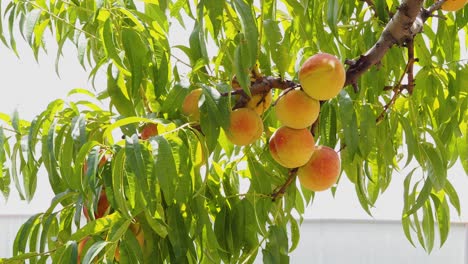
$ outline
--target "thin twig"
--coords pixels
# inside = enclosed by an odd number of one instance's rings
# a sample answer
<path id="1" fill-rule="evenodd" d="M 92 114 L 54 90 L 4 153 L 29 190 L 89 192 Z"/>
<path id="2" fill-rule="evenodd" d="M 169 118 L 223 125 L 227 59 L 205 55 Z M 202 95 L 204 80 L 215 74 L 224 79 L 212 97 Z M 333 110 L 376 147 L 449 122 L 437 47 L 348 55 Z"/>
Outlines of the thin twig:
<path id="1" fill-rule="evenodd" d="M 392 97 L 389 102 L 385 105 L 383 110 L 382 111 L 376 119 L 377 124 L 381 122 L 384 118 L 386 113 L 391 106 L 395 103 L 397 98 L 399 97 L 403 90 L 402 87 L 402 82 L 405 76 L 408 74 L 408 79 L 409 83 L 406 86 L 408 90 L 408 92 L 412 91 L 413 88 L 409 88 L 414 86 L 413 67 L 415 59 L 414 58 L 414 51 L 413 40 L 409 40 L 408 43 L 408 50 L 409 58 L 406 66 L 404 71 L 401 76 L 397 84 L 394 86 L 393 91 L 394 93 Z M 410 74 L 411 76 L 411 81 L 410 78 Z"/>
<path id="2" fill-rule="evenodd" d="M 294 181 L 296 179 L 298 168 L 294 168 L 289 171 L 289 175 L 288 178 L 285 183 L 281 186 L 279 190 L 271 194 L 272 200 L 273 201 L 275 201 L 283 196 L 287 189 Z"/>
<path id="3" fill-rule="evenodd" d="M 417 60 L 414 56 L 414 41 L 412 38 L 411 40 L 407 42 L 408 56 L 407 78 L 408 80 L 407 86 L 406 88 L 410 96 L 413 92 L 415 84 L 414 79 L 414 64 Z"/>

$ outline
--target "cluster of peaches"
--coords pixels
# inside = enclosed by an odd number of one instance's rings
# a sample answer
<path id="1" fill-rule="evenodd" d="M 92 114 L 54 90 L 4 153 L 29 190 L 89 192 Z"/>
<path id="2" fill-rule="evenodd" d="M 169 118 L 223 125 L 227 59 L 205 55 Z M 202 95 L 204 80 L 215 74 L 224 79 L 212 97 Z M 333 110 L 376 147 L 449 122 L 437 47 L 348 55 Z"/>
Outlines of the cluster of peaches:
<path id="1" fill-rule="evenodd" d="M 326 53 L 318 53 L 307 59 L 302 66 L 299 73 L 300 88 L 293 88 L 285 90 L 279 96 L 275 104 L 274 109 L 278 120 L 282 126 L 275 131 L 269 140 L 269 150 L 274 160 L 286 168 L 297 168 L 297 174 L 300 182 L 304 187 L 313 191 L 320 191 L 328 189 L 336 183 L 340 173 L 340 162 L 338 154 L 331 148 L 324 146 L 316 146 L 314 138 L 310 131 L 310 127 L 317 120 L 320 110 L 320 101 L 328 100 L 338 95 L 344 85 L 345 79 L 345 70 L 342 63 L 334 56 Z M 272 101 L 272 92 L 268 92 L 252 95 L 246 106 L 232 111 L 230 117 L 230 125 L 226 135 L 233 144 L 242 146 L 252 144 L 261 137 L 264 128 L 261 116 L 270 106 Z M 188 116 L 191 121 L 198 121 L 200 115 L 198 107 L 198 101 L 201 94 L 201 89 L 197 89 L 189 93 L 182 104 L 182 111 Z M 234 90 L 241 88 L 233 85 Z"/>

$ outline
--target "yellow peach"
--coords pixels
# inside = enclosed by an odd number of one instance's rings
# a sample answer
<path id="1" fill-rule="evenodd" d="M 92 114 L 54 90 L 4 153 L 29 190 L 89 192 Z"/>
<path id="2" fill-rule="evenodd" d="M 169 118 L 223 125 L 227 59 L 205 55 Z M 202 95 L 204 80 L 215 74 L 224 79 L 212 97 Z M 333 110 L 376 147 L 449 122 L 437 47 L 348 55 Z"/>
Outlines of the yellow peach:
<path id="1" fill-rule="evenodd" d="M 192 90 L 185 98 L 182 105 L 182 111 L 185 115 L 189 117 L 189 120 L 194 121 L 199 121 L 200 119 L 200 113 L 198 104 L 199 100 L 200 97 L 202 93 L 202 89 L 200 88 L 198 89 Z"/>
<path id="2" fill-rule="evenodd" d="M 263 130 L 263 122 L 259 115 L 253 110 L 248 108 L 240 108 L 233 111 L 230 116 L 230 125 L 228 130 L 226 134 L 228 138 L 233 144 L 241 146 L 251 144 L 261 137 Z"/>
<path id="3" fill-rule="evenodd" d="M 441 9 L 445 11 L 457 11 L 463 8 L 468 2 L 468 0 L 447 0 L 442 4 Z"/>
<path id="4" fill-rule="evenodd" d="M 274 160 L 275 160 L 281 165 L 287 168 L 295 168 L 303 165 L 310 159 L 315 148 L 315 142 L 312 135 L 308 129 L 294 129 L 283 125 L 274 132 L 269 141 L 269 146 L 270 152 Z"/>
<path id="5" fill-rule="evenodd" d="M 275 106 L 275 112 L 278 119 L 282 124 L 282 125 L 297 129 L 306 128 L 313 124 L 317 119 L 319 115 L 320 109 L 320 102 L 310 97 L 304 92 L 301 90 L 292 90 L 281 96 L 278 100 Z"/>
<path id="6" fill-rule="evenodd" d="M 338 95 L 344 85 L 346 78 L 345 70 L 343 64 L 333 55 L 325 53 L 319 53 L 310 57 L 303 63 L 299 72 L 299 81 L 304 91 L 311 97 L 318 100 L 328 100 Z"/>
<path id="7" fill-rule="evenodd" d="M 309 161 L 303 166 L 299 168 L 297 174 L 300 182 L 304 187 L 308 189 L 316 192 L 325 190 L 330 188 L 336 183 L 340 173 L 340 160 L 338 155 L 336 151 L 330 147 L 324 146 L 317 146 Z"/>

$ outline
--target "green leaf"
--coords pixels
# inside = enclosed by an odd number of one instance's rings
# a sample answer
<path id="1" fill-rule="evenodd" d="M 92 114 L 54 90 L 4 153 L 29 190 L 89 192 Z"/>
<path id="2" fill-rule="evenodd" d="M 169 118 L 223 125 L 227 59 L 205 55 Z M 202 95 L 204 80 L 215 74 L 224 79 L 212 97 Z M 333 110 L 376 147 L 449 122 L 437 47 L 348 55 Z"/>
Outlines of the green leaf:
<path id="1" fill-rule="evenodd" d="M 170 228 L 168 235 L 169 239 L 171 242 L 174 252 L 175 262 L 180 263 L 185 263 L 184 259 L 187 257 L 187 253 L 191 244 L 191 240 L 186 229 L 182 215 L 182 213 L 178 205 L 174 204 L 166 209 L 167 217 L 167 222 Z"/>
<path id="2" fill-rule="evenodd" d="M 461 215 L 461 210 L 459 197 L 455 189 L 451 183 L 449 182 L 451 181 L 446 181 L 445 185 L 444 186 L 444 190 L 449 199 L 450 202 L 455 209 L 456 209 L 459 216 Z"/>
<path id="3" fill-rule="evenodd" d="M 229 104 L 228 97 L 221 95 L 217 90 L 213 88 L 208 86 L 203 86 L 203 95 L 200 99 L 201 109 L 203 111 L 207 111 L 209 116 L 213 122 L 215 119 L 217 124 L 225 130 L 229 129 L 230 121 L 229 123 L 230 112 L 228 106 Z"/>
<path id="4" fill-rule="evenodd" d="M 115 224 L 119 222 L 122 218 L 122 217 L 119 212 L 115 212 L 110 214 L 102 217 L 93 221 L 89 222 L 84 226 L 69 237 L 70 240 L 79 241 L 86 237 L 86 236 L 100 234 L 107 231 Z"/>
<path id="5" fill-rule="evenodd" d="M 113 61 L 117 68 L 125 75 L 130 76 L 131 74 L 124 66 L 120 57 L 118 54 L 119 52 L 116 47 L 114 43 L 114 40 L 112 24 L 111 19 L 107 19 L 104 23 L 103 29 L 101 35 L 103 46 L 106 52 L 106 56 Z"/>
<path id="6" fill-rule="evenodd" d="M 377 133 L 376 128 L 376 117 L 373 111 L 369 105 L 365 105 L 361 108 L 360 115 L 360 123 L 359 148 L 363 158 L 366 159 L 371 152 L 375 146 L 375 142 Z"/>
<path id="7" fill-rule="evenodd" d="M 262 250 L 263 258 L 263 263 L 269 264 L 272 263 L 289 263 L 288 248 L 288 240 L 286 230 L 282 227 L 274 225 L 276 226 L 270 226 L 268 240 L 263 251 Z"/>
<path id="8" fill-rule="evenodd" d="M 432 189 L 433 185 L 432 181 L 430 180 L 425 180 L 423 187 L 419 193 L 419 194 L 415 202 L 412 206 L 408 211 L 404 212 L 404 216 L 406 215 L 408 216 L 413 214 L 425 204 L 428 199 Z"/>
<path id="9" fill-rule="evenodd" d="M 115 106 L 115 107 L 120 114 L 124 116 L 135 116 L 135 110 L 132 101 L 128 97 L 125 85 L 124 87 L 121 82 L 122 78 L 119 73 L 115 79 L 112 75 L 112 67 L 110 64 L 107 70 L 107 92 L 109 95 L 111 101 L 111 105 Z"/>
<path id="10" fill-rule="evenodd" d="M 83 264 L 89 264 L 93 263 L 93 261 L 98 255 L 109 243 L 110 242 L 104 241 L 98 241 L 92 245 L 87 251 L 82 261 Z"/>
<path id="11" fill-rule="evenodd" d="M 432 251 L 434 243 L 435 238 L 434 225 L 434 218 L 432 209 L 431 205 L 428 200 L 423 207 L 423 213 L 422 226 L 424 234 L 425 240 L 426 249 L 429 253 Z"/>
<path id="12" fill-rule="evenodd" d="M 43 215 L 42 213 L 39 213 L 32 216 L 22 225 L 21 226 L 17 233 L 16 237 L 13 244 L 13 255 L 15 256 L 20 254 L 26 252 L 26 246 L 29 239 L 30 233 L 34 226 L 40 223 L 40 220 Z"/>
<path id="13" fill-rule="evenodd" d="M 329 0 L 328 2 L 327 15 L 327 19 L 328 25 L 333 33 L 336 34 L 337 28 L 337 23 L 339 19 L 339 0 Z"/>
<path id="14" fill-rule="evenodd" d="M 441 194 L 434 195 L 436 194 L 431 194 L 431 197 L 434 204 L 437 221 L 439 229 L 440 242 L 440 246 L 441 248 L 446 241 L 447 240 L 450 227 L 450 212 L 447 201 L 444 196 L 439 195 Z"/>
<path id="15" fill-rule="evenodd" d="M 122 31 L 122 42 L 129 65 L 129 69 L 131 73 L 131 79 L 132 91 L 131 89 L 132 98 L 136 98 L 139 94 L 140 90 L 139 90 L 142 80 L 145 68 L 147 68 L 147 60 L 146 60 L 148 52 L 147 46 L 142 40 L 138 33 L 134 30 L 124 28 Z"/>
<path id="16" fill-rule="evenodd" d="M 290 222 L 289 220 L 290 225 L 291 235 L 291 247 L 289 248 L 289 252 L 293 252 L 297 247 L 299 245 L 300 237 L 300 227 L 298 221 L 294 217 L 290 217 Z"/>
<path id="17" fill-rule="evenodd" d="M 432 145 L 428 144 L 423 144 L 421 149 L 422 149 L 426 157 L 427 163 L 426 162 L 428 173 L 429 179 L 431 180 L 434 188 L 437 192 L 442 189 L 446 181 L 447 177 L 447 165 L 443 162 L 442 157 L 439 151 L 435 149 Z"/>
<path id="18" fill-rule="evenodd" d="M 252 7 L 250 3 L 247 3 L 243 0 L 234 0 L 233 3 L 235 9 L 239 16 L 242 27 L 242 31 L 244 38 L 240 39 L 240 47 L 246 47 L 246 51 L 242 54 L 248 58 L 245 58 L 247 67 L 251 67 L 255 65 L 257 58 L 258 44 L 258 40 L 259 36 L 255 18 L 252 11 Z"/>
<path id="19" fill-rule="evenodd" d="M 234 247 L 233 236 L 231 228 L 231 224 L 232 214 L 231 210 L 227 204 L 224 204 L 219 212 L 216 216 L 214 224 L 214 231 L 216 236 L 217 242 L 220 247 L 220 255 L 225 263 L 229 263 L 231 259 L 237 252 L 234 252 Z"/>
<path id="20" fill-rule="evenodd" d="M 154 160 L 154 170 L 157 174 L 157 178 L 166 203 L 170 205 L 174 202 L 175 193 L 174 193 L 176 181 L 175 180 L 177 176 L 177 171 L 173 154 L 172 153 L 171 147 L 167 139 L 161 136 L 158 136 L 150 138 L 150 143 L 152 148 L 152 152 Z"/>
<path id="21" fill-rule="evenodd" d="M 319 136 L 320 144 L 333 148 L 337 145 L 337 116 L 336 112 L 335 105 L 333 105 L 328 101 L 321 105 L 320 113 L 319 118 Z"/>
<path id="22" fill-rule="evenodd" d="M 148 169 L 146 164 L 150 163 L 147 158 L 145 158 L 143 146 L 140 143 L 137 135 L 133 135 L 131 138 L 129 137 L 126 138 L 126 143 L 125 147 L 126 153 L 126 162 L 131 170 L 135 175 L 136 177 L 138 193 L 148 194 L 149 188 L 147 180 L 147 175 L 151 173 L 151 169 Z M 142 206 L 146 206 L 146 201 L 145 197 L 148 195 L 142 195 L 140 197 L 145 204 L 142 204 Z"/>
<path id="23" fill-rule="evenodd" d="M 124 178 L 126 178 L 127 174 L 125 170 L 126 150 L 123 148 L 118 151 L 114 157 L 114 162 L 112 162 L 112 187 L 114 195 L 115 200 L 119 209 L 123 214 L 124 217 L 131 220 L 132 216 L 129 207 L 128 207 L 124 191 Z"/>
<path id="24" fill-rule="evenodd" d="M 235 76 L 237 80 L 242 88 L 244 92 L 250 95 L 250 67 L 251 67 L 250 62 L 250 55 L 246 46 L 244 45 L 240 45 L 236 47 L 234 55 L 234 64 Z M 241 32 L 239 35 L 240 41 L 246 41 L 245 37 Z"/>
<path id="25" fill-rule="evenodd" d="M 0 19 L 0 39 L 6 47 L 7 45 L 8 47 L 7 41 L 4 34 L 3 27 L 3 19 Z M 0 13 L 2 13 L 1 10 L 2 12 L 1 0 L 0 2 Z"/>
<path id="26" fill-rule="evenodd" d="M 357 125 L 357 117 L 353 107 L 353 103 L 351 98 L 348 93 L 344 90 L 342 90 L 338 98 L 339 102 L 339 111 L 344 137 L 344 142 L 349 153 L 351 161 L 358 152 L 359 140 L 359 133 Z"/>
<path id="27" fill-rule="evenodd" d="M 254 219 L 255 212 L 253 207 L 249 200 L 243 199 L 235 205 L 233 209 L 232 216 L 232 230 L 233 234 L 236 234 L 236 238 L 234 241 L 235 248 L 235 252 L 241 249 L 247 254 L 256 247 L 258 243 L 257 232 L 257 227 L 255 222 L 248 220 L 250 219 Z"/>
<path id="28" fill-rule="evenodd" d="M 10 176 L 9 171 L 7 166 L 6 168 L 6 161 L 7 155 L 6 150 L 8 147 L 7 139 L 4 132 L 3 126 L 0 125 L 0 191 L 3 195 L 6 201 L 8 199 L 10 191 L 10 187 L 9 187 L 11 179 Z"/>
<path id="29" fill-rule="evenodd" d="M 41 11 L 38 9 L 33 9 L 32 11 L 27 14 L 26 18 L 25 29 L 24 28 L 25 33 L 25 37 L 30 46 L 32 46 L 33 45 L 32 38 L 34 32 L 35 27 L 41 16 Z"/>

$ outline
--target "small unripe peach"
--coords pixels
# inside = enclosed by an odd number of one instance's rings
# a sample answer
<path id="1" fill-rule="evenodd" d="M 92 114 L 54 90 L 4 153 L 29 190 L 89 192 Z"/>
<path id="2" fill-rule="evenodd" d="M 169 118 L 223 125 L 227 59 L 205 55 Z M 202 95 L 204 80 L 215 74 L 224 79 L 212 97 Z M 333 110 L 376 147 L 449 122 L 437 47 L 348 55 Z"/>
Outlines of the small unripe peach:
<path id="1" fill-rule="evenodd" d="M 270 91 L 264 94 L 257 94 L 253 95 L 251 99 L 247 102 L 247 107 L 253 109 L 258 115 L 262 115 L 270 106 L 272 101 L 272 94 Z"/>
<path id="2" fill-rule="evenodd" d="M 301 90 L 292 90 L 281 96 L 278 100 L 275 106 L 275 110 L 277 118 L 282 124 L 282 125 L 297 129 L 305 128 L 308 127 L 314 123 L 318 117 L 320 110 L 320 102 L 310 97 L 304 92 Z"/>
<path id="3" fill-rule="evenodd" d="M 263 130 L 263 122 L 259 115 L 253 110 L 248 108 L 240 108 L 233 111 L 230 116 L 230 125 L 228 130 L 226 134 L 228 138 L 233 144 L 241 146 L 251 144 L 261 137 Z"/>
<path id="4" fill-rule="evenodd" d="M 330 188 L 336 183 L 340 173 L 340 160 L 338 155 L 335 150 L 329 147 L 325 146 L 317 146 L 309 161 L 303 166 L 299 168 L 297 174 L 300 182 L 304 187 L 308 189 L 316 192 L 325 190 Z"/>
<path id="5" fill-rule="evenodd" d="M 202 89 L 200 88 L 198 89 L 192 90 L 185 98 L 182 105 L 182 111 L 185 115 L 189 117 L 189 120 L 194 121 L 199 121 L 200 119 L 200 113 L 198 104 L 199 100 L 200 97 L 202 93 Z"/>
<path id="6" fill-rule="evenodd" d="M 441 9 L 445 11 L 457 11 L 463 8 L 468 2 L 468 0 L 447 0 L 442 4 Z"/>
<path id="7" fill-rule="evenodd" d="M 308 129 L 295 129 L 283 126 L 276 130 L 270 138 L 269 145 L 270 152 L 273 158 L 281 165 L 287 168 L 295 168 L 303 165 L 310 159 L 315 148 L 315 142 L 312 135 Z"/>
<path id="8" fill-rule="evenodd" d="M 345 70 L 343 64 L 333 55 L 325 53 L 319 53 L 310 57 L 303 63 L 299 72 L 299 81 L 304 91 L 311 97 L 318 100 L 328 100 L 338 95 L 344 85 L 346 78 Z"/>

